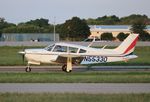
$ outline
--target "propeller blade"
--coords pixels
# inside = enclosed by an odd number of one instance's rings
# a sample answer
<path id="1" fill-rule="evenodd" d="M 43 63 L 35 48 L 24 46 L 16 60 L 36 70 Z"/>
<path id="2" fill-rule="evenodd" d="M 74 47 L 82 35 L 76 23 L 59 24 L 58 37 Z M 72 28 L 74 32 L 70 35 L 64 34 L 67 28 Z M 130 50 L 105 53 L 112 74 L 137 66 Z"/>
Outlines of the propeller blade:
<path id="1" fill-rule="evenodd" d="M 22 58 L 24 64 L 25 59 L 25 55 L 23 53 Z"/>
<path id="2" fill-rule="evenodd" d="M 22 60 L 24 64 L 25 58 L 25 50 L 17 52 L 22 55 Z"/>

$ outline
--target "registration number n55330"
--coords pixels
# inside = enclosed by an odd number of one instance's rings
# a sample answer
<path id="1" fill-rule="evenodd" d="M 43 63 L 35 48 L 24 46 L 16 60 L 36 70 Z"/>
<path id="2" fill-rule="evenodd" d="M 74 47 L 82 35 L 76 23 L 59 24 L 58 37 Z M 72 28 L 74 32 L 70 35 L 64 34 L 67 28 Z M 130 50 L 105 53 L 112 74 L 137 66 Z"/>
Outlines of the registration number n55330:
<path id="1" fill-rule="evenodd" d="M 103 62 L 107 62 L 107 57 L 105 56 L 88 56 L 84 57 L 83 61 L 90 62 L 99 62 L 99 63 Z"/>

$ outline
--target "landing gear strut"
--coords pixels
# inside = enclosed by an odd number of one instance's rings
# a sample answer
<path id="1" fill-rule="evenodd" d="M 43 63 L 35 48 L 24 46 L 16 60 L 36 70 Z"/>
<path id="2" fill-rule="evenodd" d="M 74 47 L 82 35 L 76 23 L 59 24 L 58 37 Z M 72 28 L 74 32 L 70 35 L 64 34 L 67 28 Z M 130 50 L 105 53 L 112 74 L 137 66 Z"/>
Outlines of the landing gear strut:
<path id="1" fill-rule="evenodd" d="M 68 73 L 72 71 L 72 70 L 67 71 L 67 65 L 65 63 L 62 67 L 62 71 L 63 71 Z"/>

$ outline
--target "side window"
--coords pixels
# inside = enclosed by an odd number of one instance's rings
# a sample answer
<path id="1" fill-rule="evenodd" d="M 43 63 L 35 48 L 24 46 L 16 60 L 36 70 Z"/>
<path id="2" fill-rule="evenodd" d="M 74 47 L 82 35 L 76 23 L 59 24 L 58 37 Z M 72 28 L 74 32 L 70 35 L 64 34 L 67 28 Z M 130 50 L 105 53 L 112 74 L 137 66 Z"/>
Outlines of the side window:
<path id="1" fill-rule="evenodd" d="M 79 53 L 86 53 L 86 50 L 80 49 Z"/>
<path id="2" fill-rule="evenodd" d="M 67 47 L 65 46 L 56 45 L 53 51 L 54 52 L 67 52 Z"/>
<path id="3" fill-rule="evenodd" d="M 69 47 L 69 52 L 72 53 L 77 53 L 78 49 L 78 48 L 73 47 Z"/>

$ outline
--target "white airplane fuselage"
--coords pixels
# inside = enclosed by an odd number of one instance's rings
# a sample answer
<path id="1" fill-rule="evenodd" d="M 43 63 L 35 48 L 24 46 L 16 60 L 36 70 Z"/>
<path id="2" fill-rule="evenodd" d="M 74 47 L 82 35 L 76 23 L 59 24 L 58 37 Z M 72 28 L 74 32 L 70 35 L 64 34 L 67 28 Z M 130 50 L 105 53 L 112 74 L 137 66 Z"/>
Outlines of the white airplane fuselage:
<path id="1" fill-rule="evenodd" d="M 124 61 L 128 61 L 126 60 L 137 58 L 137 56 L 135 55 L 122 56 L 118 54 L 118 55 L 113 53 L 111 50 L 107 49 L 99 49 L 93 48 L 93 50 L 91 51 L 86 52 L 88 53 L 82 54 L 84 56 L 82 61 L 79 63 L 77 64 L 91 64 L 104 63 L 111 62 Z M 55 62 L 59 55 L 60 54 L 68 54 L 68 55 L 71 53 L 63 52 L 50 52 L 44 49 L 28 49 L 24 51 L 26 52 L 25 56 L 28 61 L 29 64 L 35 64 L 40 65 L 42 63 L 46 63 L 57 64 L 59 63 Z M 78 55 L 80 53 L 74 53 L 74 55 Z M 91 47 L 90 50 L 92 49 Z M 105 55 L 102 55 L 103 54 Z M 106 55 L 108 56 L 105 56 Z"/>
<path id="2" fill-rule="evenodd" d="M 56 43 L 52 45 L 50 45 L 43 49 L 27 49 L 24 51 L 19 53 L 24 55 L 27 60 L 28 64 L 28 65 L 27 69 L 31 68 L 28 66 L 32 64 L 40 65 L 41 63 L 58 64 L 63 64 L 62 70 L 65 71 L 70 72 L 72 69 L 72 64 L 76 64 L 74 65 L 81 64 L 92 64 L 103 63 L 112 62 L 123 61 L 127 61 L 131 59 L 137 58 L 137 56 L 133 54 L 134 49 L 137 41 L 138 39 L 138 34 L 130 34 L 117 48 L 113 49 L 98 48 L 94 48 L 78 45 L 71 44 L 65 43 Z"/>

